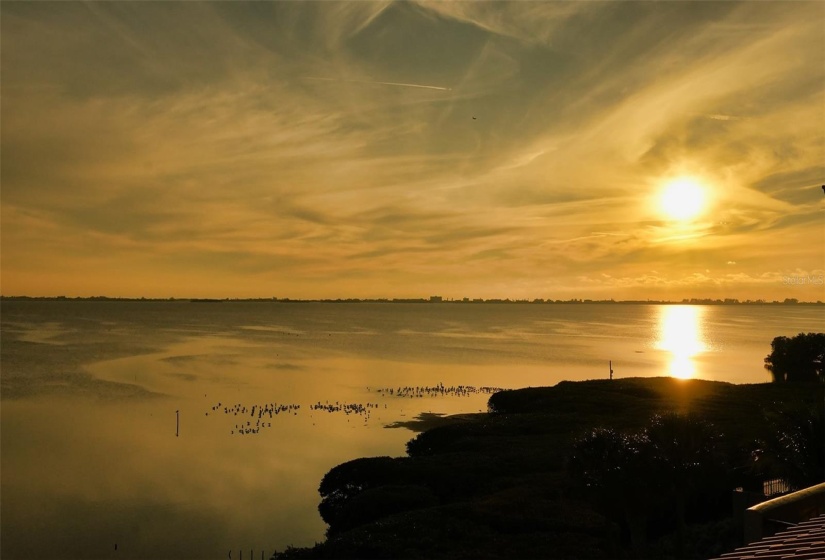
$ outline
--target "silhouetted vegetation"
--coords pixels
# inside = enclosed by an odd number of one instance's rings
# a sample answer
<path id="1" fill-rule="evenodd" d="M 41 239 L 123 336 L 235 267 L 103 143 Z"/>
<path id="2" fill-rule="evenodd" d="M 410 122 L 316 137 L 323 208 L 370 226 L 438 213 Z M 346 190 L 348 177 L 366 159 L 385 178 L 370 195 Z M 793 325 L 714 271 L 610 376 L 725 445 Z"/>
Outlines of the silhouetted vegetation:
<path id="1" fill-rule="evenodd" d="M 654 485 L 650 484 L 649 475 L 654 474 L 649 459 L 650 446 L 642 434 L 626 434 L 610 428 L 598 428 L 574 443 L 569 465 L 569 473 L 573 482 L 595 506 L 611 517 L 623 519 L 629 528 L 631 545 L 638 556 L 645 555 L 647 540 L 647 519 L 655 502 L 660 498 Z"/>
<path id="2" fill-rule="evenodd" d="M 461 415 L 417 435 L 407 445 L 408 457 L 359 458 L 334 468 L 322 479 L 320 513 L 329 526 L 327 541 L 308 549 L 288 549 L 276 558 L 630 558 L 643 555 L 650 558 L 706 558 L 737 546 L 741 535 L 732 520 L 731 491 L 737 486 L 753 486 L 764 477 L 784 476 L 801 483 L 821 466 L 822 452 L 806 442 L 822 441 L 823 394 L 802 383 L 735 385 L 725 383 L 665 378 L 563 382 L 553 387 L 503 391 L 489 398 L 489 414 Z M 812 413 L 803 417 L 792 413 L 800 404 Z"/>
<path id="3" fill-rule="evenodd" d="M 822 406 L 803 406 L 785 410 L 776 411 L 769 415 L 771 429 L 766 432 L 766 437 L 760 441 L 761 447 L 755 452 L 757 471 L 765 478 L 780 478 L 786 481 L 792 489 L 800 489 L 825 481 L 825 411 Z"/>
<path id="4" fill-rule="evenodd" d="M 598 428 L 574 443 L 569 468 L 571 478 L 577 486 L 588 494 L 592 502 L 604 511 L 608 516 L 623 519 L 629 529 L 631 545 L 636 555 L 642 557 L 646 555 L 648 517 L 655 514 L 672 515 L 676 521 L 675 548 L 680 554 L 684 550 L 687 501 L 716 496 L 728 490 L 725 459 L 718 446 L 719 434 L 712 425 L 693 415 L 668 412 L 653 417 L 646 428 L 636 432 L 624 433 L 608 428 Z"/>
<path id="5" fill-rule="evenodd" d="M 800 382 L 804 383 L 825 382 L 825 333 L 801 333 L 791 338 L 783 336 L 775 337 L 771 344 L 772 351 L 765 359 L 765 368 L 771 372 L 775 382 Z"/>

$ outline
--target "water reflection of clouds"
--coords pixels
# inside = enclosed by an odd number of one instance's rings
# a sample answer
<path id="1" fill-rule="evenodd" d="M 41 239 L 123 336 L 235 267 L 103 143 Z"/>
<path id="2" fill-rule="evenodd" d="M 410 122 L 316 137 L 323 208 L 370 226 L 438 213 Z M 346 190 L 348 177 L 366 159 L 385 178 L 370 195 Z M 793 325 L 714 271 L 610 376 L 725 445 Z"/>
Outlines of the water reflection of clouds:
<path id="1" fill-rule="evenodd" d="M 4 333 L 15 332 L 17 340 L 24 342 L 62 346 L 66 344 L 66 336 L 77 332 L 77 330 L 68 328 L 57 322 L 45 322 L 40 324 L 20 323 L 3 323 Z"/>
<path id="2" fill-rule="evenodd" d="M 679 305 L 659 306 L 659 328 L 656 348 L 669 353 L 668 373 L 672 376 L 685 379 L 695 377 L 702 372 L 697 372 L 696 363 L 696 357 L 708 350 L 708 346 L 705 340 L 704 331 L 705 308 L 700 306 Z"/>
<path id="3" fill-rule="evenodd" d="M 323 533 L 324 525 L 317 513 L 317 483 L 331 466 L 363 454 L 386 454 L 386 449 L 401 449 L 409 434 L 351 423 L 341 418 L 288 416 L 272 423 L 270 436 L 257 440 L 233 437 L 201 412 L 208 399 L 202 395 L 174 401 L 105 404 L 96 400 L 42 399 L 3 403 L 3 557 L 53 557 L 56 549 L 65 558 L 105 558 L 119 542 L 118 558 L 209 558 L 233 548 L 284 548 L 287 543 L 311 544 Z M 181 437 L 175 437 L 175 409 L 181 409 Z M 13 511 L 16 530 L 7 532 L 6 514 Z M 225 390 L 205 383 L 210 397 Z"/>
<path id="4" fill-rule="evenodd" d="M 727 379 L 737 371 L 741 382 L 752 382 L 751 363 L 758 374 L 771 337 L 789 327 L 784 308 L 712 306 L 442 306 L 409 308 L 349 306 L 335 307 L 336 320 L 330 324 L 329 307 L 291 306 L 264 309 L 260 318 L 245 316 L 258 308 L 244 307 L 244 314 L 233 314 L 235 307 L 229 304 L 207 309 L 228 314 L 224 320 L 209 318 L 201 324 L 172 305 L 165 320 L 137 327 L 128 321 L 120 332 L 75 319 L 63 321 L 69 346 L 20 343 L 12 326 L 26 322 L 3 316 L 3 352 L 19 358 L 4 362 L 4 383 L 28 383 L 35 398 L 12 401 L 4 384 L 2 420 L 3 519 L 15 519 L 20 530 L 3 535 L 3 550 L 25 551 L 11 556 L 51 557 L 56 545 L 65 557 L 95 557 L 98 541 L 110 555 L 111 535 L 118 534 L 119 556 L 128 557 L 127 545 L 142 549 L 142 557 L 223 557 L 230 548 L 311 544 L 323 534 L 324 526 L 317 512 L 317 484 L 330 467 L 355 457 L 402 454 L 410 433 L 383 429 L 382 424 L 416 417 L 420 412 L 457 413 L 486 409 L 486 396 L 459 398 L 393 398 L 377 396 L 374 388 L 458 383 L 515 387 L 551 385 L 563 379 L 606 377 L 610 358 L 619 376 L 662 374 L 663 360 L 670 374 Z M 302 404 L 301 414 L 279 416 L 258 438 L 231 435 L 236 417 L 205 415 L 216 402 L 258 402 L 262 400 Z M 302 407 L 320 401 L 379 402 L 372 420 L 309 410 Z M 43 398 L 57 382 L 73 384 L 58 391 L 72 399 Z M 822 321 L 813 308 L 799 330 L 811 330 Z M 754 324 L 738 330 L 727 320 L 742 316 Z M 137 399 L 141 391 L 164 392 L 163 398 Z M 174 437 L 176 410 L 181 409 L 181 438 Z M 740 350 L 708 353 L 727 344 Z M 253 324 L 274 328 L 246 329 L 236 326 Z M 128 308 L 112 303 L 100 311 Z M 553 319 L 581 316 L 581 321 Z"/>

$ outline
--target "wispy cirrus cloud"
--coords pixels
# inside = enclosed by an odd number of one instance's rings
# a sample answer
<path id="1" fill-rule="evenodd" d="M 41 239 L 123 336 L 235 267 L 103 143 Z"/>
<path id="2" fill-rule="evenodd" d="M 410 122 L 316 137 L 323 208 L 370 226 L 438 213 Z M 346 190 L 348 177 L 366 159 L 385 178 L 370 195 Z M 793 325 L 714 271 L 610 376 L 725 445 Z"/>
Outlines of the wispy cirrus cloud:
<path id="1" fill-rule="evenodd" d="M 2 227 L 4 292 L 153 295 L 417 296 L 428 292 L 485 297 L 545 297 L 584 290 L 624 297 L 660 288 L 695 295 L 702 289 L 782 293 L 782 284 L 755 281 L 789 270 L 819 270 L 823 257 L 822 210 L 825 63 L 821 48 L 821 4 L 731 3 L 271 3 L 247 4 L 62 4 L 54 6 L 15 3 L 2 5 Z M 692 224 L 673 224 L 656 207 L 656 192 L 669 177 L 688 174 L 701 178 L 710 189 L 710 211 Z M 716 283 L 695 275 L 722 269 Z M 183 293 L 206 277 L 201 294 Z M 93 268 L 108 271 L 91 281 L 85 271 Z"/>

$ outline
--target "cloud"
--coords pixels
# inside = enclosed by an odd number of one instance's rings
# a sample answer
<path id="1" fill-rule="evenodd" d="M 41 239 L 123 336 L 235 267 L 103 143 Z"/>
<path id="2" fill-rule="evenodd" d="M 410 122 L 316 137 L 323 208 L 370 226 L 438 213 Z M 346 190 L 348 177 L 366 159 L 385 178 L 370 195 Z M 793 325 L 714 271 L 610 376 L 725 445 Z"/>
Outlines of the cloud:
<path id="1" fill-rule="evenodd" d="M 816 4 L 714 3 L 355 3 L 162 4 L 62 4 L 51 11 L 38 4 L 3 4 L 2 161 L 3 281 L 7 291 L 50 290 L 42 262 L 73 289 L 115 294 L 111 285 L 135 295 L 151 274 L 174 296 L 207 276 L 209 295 L 232 296 L 240 284 L 252 294 L 302 296 L 419 295 L 419 291 L 472 290 L 496 298 L 495 290 L 579 290 L 579 277 L 647 278 L 649 269 L 672 271 L 636 283 L 598 285 L 631 291 L 658 284 L 688 290 L 681 278 L 693 278 L 697 286 L 717 285 L 692 273 L 726 266 L 734 254 L 744 287 L 757 285 L 747 279 L 787 267 L 811 270 L 822 257 L 820 192 L 825 66 L 819 44 L 821 9 Z M 711 192 L 709 213 L 693 224 L 673 225 L 657 213 L 654 196 L 666 178 L 687 173 L 701 177 Z M 97 285 L 88 287 L 75 268 L 106 268 Z M 374 294 L 384 284 L 394 293 Z"/>
<path id="2" fill-rule="evenodd" d="M 443 91 L 450 91 L 452 88 L 429 85 L 389 82 L 376 81 L 354 80 L 339 79 L 316 77 L 306 77 L 305 80 L 312 80 L 334 82 L 342 83 L 340 82 L 380 85 L 429 89 Z"/>

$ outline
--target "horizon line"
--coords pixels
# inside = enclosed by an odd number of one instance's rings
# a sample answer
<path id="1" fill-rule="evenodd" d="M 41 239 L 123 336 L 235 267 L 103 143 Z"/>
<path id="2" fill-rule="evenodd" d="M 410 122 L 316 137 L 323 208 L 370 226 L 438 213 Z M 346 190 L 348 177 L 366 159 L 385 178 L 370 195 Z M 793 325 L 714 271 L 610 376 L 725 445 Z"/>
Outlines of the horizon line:
<path id="1" fill-rule="evenodd" d="M 795 298 L 787 298 L 783 300 L 723 298 L 683 298 L 679 300 L 659 299 L 613 299 L 572 298 L 566 299 L 540 298 L 445 298 L 440 296 L 418 297 L 394 297 L 362 298 L 348 297 L 326 298 L 256 297 L 223 297 L 223 298 L 180 296 L 155 297 L 139 296 L 78 296 L 56 295 L 41 296 L 21 295 L 0 295 L 0 300 L 34 300 L 131 301 L 232 302 L 314 303 L 427 303 L 494 304 L 506 303 L 525 304 L 584 304 L 588 303 L 611 304 L 650 304 L 691 305 L 825 305 L 822 300 L 806 301 Z"/>

